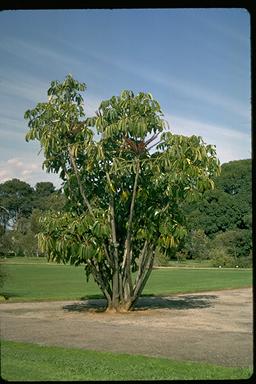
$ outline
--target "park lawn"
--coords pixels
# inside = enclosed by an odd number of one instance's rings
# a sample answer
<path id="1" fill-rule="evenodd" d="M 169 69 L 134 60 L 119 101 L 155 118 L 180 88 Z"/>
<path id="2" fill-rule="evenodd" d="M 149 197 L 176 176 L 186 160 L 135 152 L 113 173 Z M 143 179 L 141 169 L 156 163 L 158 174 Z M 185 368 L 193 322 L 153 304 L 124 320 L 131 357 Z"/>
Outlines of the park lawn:
<path id="1" fill-rule="evenodd" d="M 41 263 L 28 264 L 2 263 L 1 268 L 5 275 L 3 287 L 0 290 L 0 294 L 5 296 L 11 301 L 56 300 L 80 300 L 83 298 L 91 298 L 101 297 L 101 292 L 91 277 L 87 284 L 85 277 L 84 269 L 82 266 L 76 267 L 68 265 L 64 265 Z M 252 270 L 248 269 L 198 269 L 171 268 L 169 269 L 154 269 L 143 292 L 146 295 L 166 295 L 171 294 L 197 292 L 226 289 L 249 287 L 252 286 Z"/>
<path id="2" fill-rule="evenodd" d="M 245 379 L 250 377 L 252 373 L 251 368 L 226 367 L 194 362 L 175 361 L 164 358 L 149 357 L 138 355 L 119 354 L 107 352 L 99 352 L 88 350 L 70 348 L 41 346 L 34 344 L 9 341 L 1 341 L 2 356 L 1 369 L 1 377 L 6 380 L 11 381 L 58 381 L 99 380 L 189 380 L 214 379 L 218 380 L 233 379 Z"/>

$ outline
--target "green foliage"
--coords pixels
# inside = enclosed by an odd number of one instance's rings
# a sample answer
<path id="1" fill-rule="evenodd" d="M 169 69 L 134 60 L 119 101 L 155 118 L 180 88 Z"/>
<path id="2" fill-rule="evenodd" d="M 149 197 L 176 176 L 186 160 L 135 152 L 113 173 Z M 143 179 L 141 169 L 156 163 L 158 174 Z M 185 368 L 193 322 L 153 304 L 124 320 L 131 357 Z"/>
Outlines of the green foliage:
<path id="1" fill-rule="evenodd" d="M 217 267 L 224 267 L 231 268 L 236 266 L 238 264 L 237 263 L 236 259 L 228 254 L 225 250 L 225 249 L 220 248 L 216 248 L 210 251 L 210 253 L 212 262 L 212 266 Z"/>
<path id="2" fill-rule="evenodd" d="M 231 161 L 222 165 L 222 172 L 220 177 L 216 178 L 216 187 L 222 190 L 226 193 L 233 196 L 240 194 L 245 194 L 247 202 L 251 204 L 251 197 L 252 167 L 250 158 L 245 160 L 241 160 Z"/>
<path id="3" fill-rule="evenodd" d="M 16 221 L 18 217 L 23 216 L 28 217 L 32 210 L 31 201 L 33 197 L 33 190 L 30 185 L 24 182 L 17 179 L 12 179 L 0 184 L 0 206 L 4 208 L 0 208 L 0 217 L 1 223 L 6 230 L 7 225 L 11 220 L 11 224 Z M 8 214 L 6 215 L 7 210 Z"/>
<path id="4" fill-rule="evenodd" d="M 226 253 L 234 258 L 247 257 L 249 256 L 252 249 L 252 234 L 250 230 L 245 229 L 241 230 L 238 229 L 234 230 L 230 230 L 223 233 L 217 234 L 212 242 L 212 247 L 225 249 Z"/>
<path id="5" fill-rule="evenodd" d="M 185 207 L 188 227 L 192 229 L 202 229 L 208 236 L 213 237 L 216 233 L 236 229 L 250 229 L 252 222 L 252 193 L 251 170 L 251 160 L 246 160 L 232 161 L 221 166 L 222 171 L 220 176 L 213 178 L 216 186 L 214 190 L 205 192 L 201 201 L 197 203 L 190 204 Z"/>
<path id="6" fill-rule="evenodd" d="M 182 250 L 177 251 L 175 255 L 177 259 L 177 260 L 179 263 L 183 262 L 188 259 L 188 255 L 186 250 L 182 249 Z"/>
<path id="7" fill-rule="evenodd" d="M 169 258 L 167 254 L 160 251 L 159 248 L 157 248 L 155 254 L 154 265 L 159 266 L 167 266 L 169 261 Z"/>
<path id="8" fill-rule="evenodd" d="M 54 192 L 55 192 L 55 188 L 53 184 L 54 183 L 48 182 L 38 182 L 35 187 L 35 191 L 38 196 L 38 197 L 42 197 L 49 196 Z"/>
<path id="9" fill-rule="evenodd" d="M 63 82 L 53 81 L 48 91 L 49 99 L 47 103 L 38 103 L 34 109 L 24 113 L 30 127 L 25 140 L 38 140 L 44 152 L 45 159 L 43 166 L 49 172 L 59 173 L 63 181 L 63 189 L 67 199 L 66 212 L 61 212 L 54 215 L 46 215 L 42 222 L 43 231 L 39 236 L 40 245 L 50 258 L 59 262 L 69 262 L 74 265 L 85 264 L 87 277 L 92 274 L 111 304 L 124 301 L 135 302 L 138 295 L 143 288 L 151 270 L 156 247 L 162 252 L 169 253 L 186 234 L 182 212 L 182 204 L 187 200 L 191 201 L 201 196 L 204 191 L 214 188 L 213 178 L 219 171 L 219 163 L 216 157 L 215 147 L 205 144 L 201 137 L 194 136 L 188 137 L 165 132 L 166 124 L 159 104 L 150 93 L 141 92 L 136 95 L 128 90 L 101 102 L 95 116 L 86 117 L 83 108 L 83 99 L 80 92 L 85 90 L 85 84 L 77 82 L 69 74 Z M 131 274 L 137 270 L 136 280 L 133 285 Z M 100 138 L 94 138 L 95 128 Z M 150 153 L 152 146 L 156 147 L 156 152 Z"/>
<path id="10" fill-rule="evenodd" d="M 8 232 L 4 232 L 0 237 L 0 256 L 6 256 L 13 255 L 15 254 L 13 249 L 12 232 L 10 231 L 6 231 Z"/>
<path id="11" fill-rule="evenodd" d="M 212 257 L 214 265 L 221 264 L 233 265 L 238 263 L 240 267 L 247 266 L 251 266 L 250 252 L 252 251 L 252 201 L 251 160 L 246 160 L 232 161 L 222 165 L 222 171 L 220 175 L 214 178 L 215 188 L 204 193 L 201 201 L 183 205 L 185 210 L 187 226 L 191 230 L 203 230 L 210 240 L 209 246 L 212 250 L 210 257 Z M 221 263 L 221 255 L 223 255 L 223 262 Z M 182 251 L 187 251 L 185 246 Z M 206 252 L 205 257 L 208 257 Z"/>
<path id="12" fill-rule="evenodd" d="M 208 238 L 202 229 L 197 229 L 199 230 L 191 230 L 186 238 L 184 247 L 182 249 L 183 252 L 188 255 L 188 258 L 197 259 L 208 259 L 209 255 L 209 244 L 210 242 Z"/>
<path id="13" fill-rule="evenodd" d="M 64 195 L 56 191 L 52 183 L 48 182 L 37 183 L 34 189 L 28 184 L 17 179 L 13 179 L 4 183 L 0 184 L 0 197 L 2 205 L 0 211 L 2 224 L 0 234 L 0 255 L 7 257 L 17 255 L 30 256 L 35 255 L 39 255 L 38 244 L 36 235 L 41 229 L 39 219 L 45 211 L 61 211 L 65 204 L 65 200 Z"/>

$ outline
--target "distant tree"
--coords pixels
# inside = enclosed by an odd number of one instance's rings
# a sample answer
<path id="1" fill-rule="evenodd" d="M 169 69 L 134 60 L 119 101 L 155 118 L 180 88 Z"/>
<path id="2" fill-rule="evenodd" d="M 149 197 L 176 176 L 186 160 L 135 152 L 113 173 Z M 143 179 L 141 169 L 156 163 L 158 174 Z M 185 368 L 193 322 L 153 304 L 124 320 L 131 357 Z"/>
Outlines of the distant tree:
<path id="1" fill-rule="evenodd" d="M 1 206 L 8 210 L 9 214 L 8 219 L 10 223 L 15 223 L 20 216 L 28 217 L 31 214 L 33 206 L 33 198 L 34 190 L 30 185 L 25 182 L 18 179 L 12 179 L 0 184 L 0 206 Z M 7 215 L 6 214 L 3 209 L 0 209 L 0 213 L 1 225 L 7 221 L 3 218 Z"/>
<path id="2" fill-rule="evenodd" d="M 45 155 L 44 166 L 48 172 L 59 173 L 63 181 L 63 186 L 67 201 L 67 212 L 51 214 L 42 221 L 43 229 L 40 239 L 41 246 L 49 255 L 50 259 L 59 262 L 69 262 L 76 265 L 84 264 L 88 278 L 91 273 L 108 301 L 108 310 L 119 311 L 126 311 L 131 309 L 140 295 L 152 270 L 156 247 L 164 251 L 171 247 L 183 237 L 186 231 L 182 223 L 182 213 L 180 207 L 184 200 L 193 199 L 204 191 L 213 187 L 212 177 L 220 170 L 214 146 L 206 145 L 200 137 L 187 137 L 164 132 L 165 124 L 159 103 L 147 92 L 134 95 L 132 91 L 124 91 L 118 96 L 102 101 L 96 115 L 86 119 L 83 108 L 83 100 L 80 92 L 85 90 L 85 84 L 77 82 L 69 74 L 63 82 L 53 81 L 48 91 L 49 98 L 48 102 L 40 103 L 33 109 L 26 112 L 25 117 L 28 121 L 29 130 L 26 140 L 39 140 Z M 157 152 L 151 154 L 150 150 L 158 138 Z M 95 128 L 99 136 L 97 140 L 92 136 Z"/>
<path id="3" fill-rule="evenodd" d="M 54 187 L 53 183 L 49 182 L 40 182 L 36 184 L 35 189 L 34 200 L 33 207 L 40 210 L 44 212 L 48 210 L 52 210 L 57 211 L 63 209 L 63 208 L 65 204 L 65 198 L 64 194 L 59 191 L 56 191 L 55 187 Z"/>
<path id="4" fill-rule="evenodd" d="M 252 250 L 252 235 L 251 230 L 245 229 L 241 230 L 237 229 L 235 230 L 230 230 L 223 233 L 218 233 L 215 237 L 212 243 L 212 248 L 222 248 L 226 250 L 226 253 L 233 257 L 238 258 L 245 257 L 249 257 L 250 253 Z"/>
<path id="5" fill-rule="evenodd" d="M 38 182 L 35 186 L 35 192 L 38 197 L 45 197 L 51 195 L 54 191 L 55 193 L 55 188 L 52 182 Z"/>
<path id="6" fill-rule="evenodd" d="M 13 241 L 12 236 L 13 232 L 10 230 L 8 230 L 6 231 L 0 235 L 0 256 L 3 257 L 3 256 L 5 257 L 11 254 L 15 255 L 15 252 L 13 248 Z"/>
<path id="7" fill-rule="evenodd" d="M 63 193 L 55 191 L 54 185 L 50 182 L 41 182 L 37 183 L 34 189 L 27 184 L 17 179 L 13 179 L 0 185 L 0 193 L 1 203 L 6 206 L 0 206 L 0 254 L 5 256 L 12 254 L 23 256 L 25 255 L 30 256 L 38 255 L 38 241 L 36 236 L 40 229 L 39 218 L 47 211 L 62 211 L 66 202 Z"/>
<path id="8" fill-rule="evenodd" d="M 228 230 L 233 230 L 237 228 L 242 229 L 250 229 L 252 222 L 252 192 L 251 169 L 251 160 L 240 160 L 231 162 L 222 165 L 222 170 L 221 175 L 214 178 L 216 188 L 211 191 L 206 191 L 200 202 L 190 203 L 184 207 L 186 214 L 188 228 L 192 230 L 198 229 L 202 229 L 208 236 L 212 237 L 219 232 L 224 232 Z"/>
<path id="9" fill-rule="evenodd" d="M 10 219 L 10 212 L 4 206 L 0 206 L 0 236 L 4 234 L 7 228 L 8 223 Z"/>
<path id="10" fill-rule="evenodd" d="M 208 238 L 202 229 L 196 229 L 198 230 L 194 230 L 190 231 L 186 237 L 185 243 L 182 249 L 183 253 L 187 254 L 187 258 L 203 260 L 208 258 L 209 256 L 209 246 L 210 242 Z"/>
<path id="11" fill-rule="evenodd" d="M 221 190 L 230 195 L 242 194 L 246 193 L 247 199 L 251 204 L 252 177 L 252 168 L 251 159 L 241 160 L 231 161 L 222 165 L 222 171 L 220 176 L 215 179 L 216 187 Z"/>

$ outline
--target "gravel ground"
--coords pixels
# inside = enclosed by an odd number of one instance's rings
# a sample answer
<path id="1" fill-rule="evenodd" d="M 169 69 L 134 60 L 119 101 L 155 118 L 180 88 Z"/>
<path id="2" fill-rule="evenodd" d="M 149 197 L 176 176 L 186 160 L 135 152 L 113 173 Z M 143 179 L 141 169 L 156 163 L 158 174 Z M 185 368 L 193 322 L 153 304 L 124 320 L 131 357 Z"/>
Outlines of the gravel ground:
<path id="1" fill-rule="evenodd" d="M 104 300 L 91 300 L 81 301 L 9 303 L 0 303 L 1 321 L 1 339 L 36 343 L 42 345 L 53 345 L 114 352 L 166 357 L 177 360 L 199 361 L 228 366 L 253 366 L 252 308 L 252 289 L 245 289 L 228 290 L 190 294 L 183 294 L 164 297 L 141 297 L 135 310 L 126 314 L 114 314 L 101 312 L 105 304 Z"/>

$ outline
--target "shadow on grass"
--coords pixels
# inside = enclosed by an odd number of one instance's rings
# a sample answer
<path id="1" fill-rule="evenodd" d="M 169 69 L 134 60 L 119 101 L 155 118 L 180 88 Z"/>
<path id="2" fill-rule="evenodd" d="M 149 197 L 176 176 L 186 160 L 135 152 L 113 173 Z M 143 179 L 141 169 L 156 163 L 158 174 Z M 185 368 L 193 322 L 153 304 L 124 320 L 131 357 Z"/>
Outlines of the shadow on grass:
<path id="1" fill-rule="evenodd" d="M 214 300 L 216 300 L 218 296 L 214 295 L 195 295 L 173 296 L 168 297 L 156 296 L 146 296 L 146 295 L 139 298 L 135 306 L 134 311 L 145 310 L 161 309 L 178 310 L 183 310 L 205 308 L 214 307 Z M 66 305 L 62 309 L 72 312 L 81 312 L 85 311 L 92 312 L 102 312 L 106 309 L 107 303 L 105 299 L 101 298 L 93 298 L 89 297 L 85 302 Z"/>
<path id="2" fill-rule="evenodd" d="M 16 293 L 8 292 L 2 292 L 1 290 L 0 295 L 0 297 L 4 297 L 4 298 L 6 301 L 10 299 L 11 298 L 19 297 L 22 296 Z"/>

